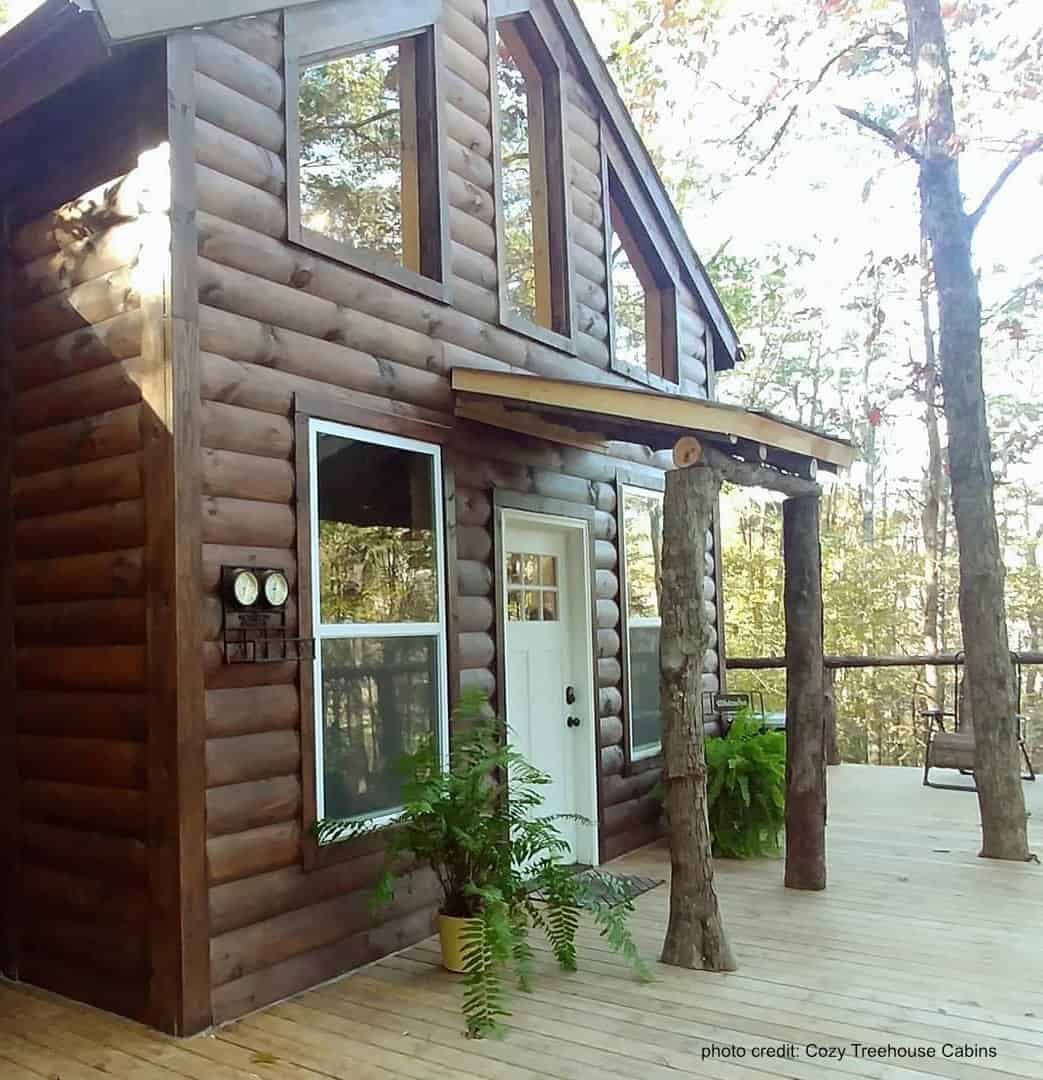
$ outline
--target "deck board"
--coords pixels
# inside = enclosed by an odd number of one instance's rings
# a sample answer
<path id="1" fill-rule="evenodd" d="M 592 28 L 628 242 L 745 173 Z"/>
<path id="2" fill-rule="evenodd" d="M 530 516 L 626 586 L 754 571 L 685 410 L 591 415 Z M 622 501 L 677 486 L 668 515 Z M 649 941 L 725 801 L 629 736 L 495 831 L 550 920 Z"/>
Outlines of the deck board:
<path id="1" fill-rule="evenodd" d="M 988 1080 L 1043 1077 L 1043 866 L 993 863 L 977 858 L 977 802 L 973 795 L 923 789 L 916 770 L 844 766 L 830 771 L 829 888 L 818 895 L 783 890 L 781 860 L 718 863 L 718 888 L 726 925 L 741 970 L 728 976 L 687 972 L 656 965 L 656 981 L 640 986 L 589 926 L 580 931 L 580 971 L 570 976 L 556 972 L 549 952 L 537 939 L 535 992 L 511 997 L 512 1015 L 505 1040 L 468 1041 L 462 1034 L 459 979 L 441 971 L 434 939 L 210 1034 L 181 1042 L 38 990 L 0 982 L 0 1076 L 14 1080 L 93 1080 L 102 1075 L 125 1080 L 394 1080 L 400 1078 L 528 1080 L 545 1077 L 579 1080 L 603 1076 L 664 1080 L 692 1075 L 730 1080 L 837 1078 Z M 940 1051 L 944 1044 L 993 1046 L 994 1058 L 853 1059 L 818 1061 L 805 1056 L 806 1044 L 847 1047 L 856 1042 Z M 661 887 L 640 898 L 633 928 L 646 957 L 656 956 L 665 923 L 668 889 Z M 618 869 L 652 878 L 668 875 L 666 849 L 657 845 L 617 860 Z M 1043 785 L 1026 785 L 1034 846 L 1043 852 Z M 715 1045 L 745 1048 L 743 1059 L 702 1059 Z M 757 1056 L 789 1043 L 798 1045 L 793 1060 Z"/>

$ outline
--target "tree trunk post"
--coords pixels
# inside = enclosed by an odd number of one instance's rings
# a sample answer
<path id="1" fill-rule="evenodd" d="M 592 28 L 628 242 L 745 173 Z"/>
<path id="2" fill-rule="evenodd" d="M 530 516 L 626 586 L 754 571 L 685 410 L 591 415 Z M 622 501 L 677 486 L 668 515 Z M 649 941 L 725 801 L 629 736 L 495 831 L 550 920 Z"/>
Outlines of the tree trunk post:
<path id="1" fill-rule="evenodd" d="M 995 514 L 991 452 L 982 379 L 981 310 L 979 286 L 972 259 L 973 231 L 997 185 L 972 215 L 965 211 L 961 187 L 950 66 L 939 0 L 906 0 L 910 48 L 922 141 L 919 187 L 923 228 L 930 241 L 939 312 L 939 358 L 948 431 L 951 490 L 959 549 L 959 607 L 966 654 L 965 673 L 970 713 L 975 719 L 975 778 L 981 815 L 983 857 L 1017 860 L 1030 859 L 1024 796 L 1020 778 L 1020 763 L 1004 595 L 1005 574 Z"/>
<path id="2" fill-rule="evenodd" d="M 661 957 L 665 964 L 719 971 L 736 969 L 722 924 L 714 884 L 711 845 L 707 814 L 702 697 L 703 658 L 710 639 L 709 624 L 704 608 L 705 539 L 718 495 L 719 481 L 713 469 L 697 466 L 667 472 L 663 524 L 661 664 L 661 708 L 663 728 L 663 769 L 664 807 L 668 824 L 671 868 L 669 921 Z"/>
<path id="3" fill-rule="evenodd" d="M 787 716 L 785 887 L 818 891 L 826 887 L 825 831 L 826 815 L 825 725 L 825 695 L 819 518 L 819 499 L 813 495 L 787 499 L 783 506 L 784 598 L 786 632 Z"/>

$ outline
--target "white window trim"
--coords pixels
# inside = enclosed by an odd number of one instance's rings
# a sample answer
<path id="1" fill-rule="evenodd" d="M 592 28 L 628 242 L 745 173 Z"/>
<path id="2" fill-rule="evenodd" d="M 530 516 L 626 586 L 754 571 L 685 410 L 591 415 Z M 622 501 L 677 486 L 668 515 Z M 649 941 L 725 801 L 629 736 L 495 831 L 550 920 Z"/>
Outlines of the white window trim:
<path id="1" fill-rule="evenodd" d="M 317 640 L 399 637 L 435 637 L 437 664 L 435 698 L 438 711 L 438 745 L 443 768 L 448 765 L 449 735 L 446 567 L 444 504 L 441 449 L 436 445 L 333 422 L 310 419 L 308 429 L 310 472 L 309 476 L 312 604 Z M 321 602 L 319 545 L 318 440 L 320 435 L 331 435 L 427 455 L 432 460 L 438 621 L 426 623 L 394 623 L 320 624 Z M 317 819 L 325 818 L 324 761 L 324 686 L 322 678 L 322 648 L 316 648 L 314 662 L 315 787 Z M 346 819 L 376 829 L 399 819 L 401 807 L 392 807 L 385 812 Z"/>
<path id="2" fill-rule="evenodd" d="M 655 489 L 620 483 L 619 490 L 622 526 L 620 540 L 620 555 L 624 570 L 624 580 L 626 584 L 626 592 L 622 599 L 621 618 L 624 626 L 625 646 L 627 650 L 626 711 L 631 761 L 639 761 L 656 756 L 662 752 L 662 740 L 638 748 L 634 741 L 633 718 L 633 705 L 630 662 L 630 630 L 653 627 L 661 629 L 662 617 L 630 616 L 629 570 L 625 528 L 626 514 L 626 502 L 628 495 L 644 498 L 655 497 L 662 502 L 664 497 L 663 493 Z"/>

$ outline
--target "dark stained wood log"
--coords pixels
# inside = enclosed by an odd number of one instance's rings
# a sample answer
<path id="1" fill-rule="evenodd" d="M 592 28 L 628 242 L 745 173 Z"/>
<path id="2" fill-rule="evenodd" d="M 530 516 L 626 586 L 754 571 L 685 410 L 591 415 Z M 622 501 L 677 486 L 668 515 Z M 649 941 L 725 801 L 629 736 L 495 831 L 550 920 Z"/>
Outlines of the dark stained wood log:
<path id="1" fill-rule="evenodd" d="M 223 644 L 216 642 L 203 642 L 203 665 L 207 691 L 260 687 L 293 685 L 299 672 L 297 663 L 225 664 Z"/>
<path id="2" fill-rule="evenodd" d="M 601 789 L 602 802 L 606 807 L 641 799 L 650 794 L 661 781 L 661 769 L 650 769 L 640 773 L 626 777 L 620 776 L 611 776 L 603 778 Z"/>
<path id="3" fill-rule="evenodd" d="M 605 806 L 603 810 L 602 831 L 606 837 L 619 833 L 633 830 L 643 825 L 657 823 L 661 813 L 661 799 L 656 795 L 647 794 L 642 797 Z"/>
<path id="4" fill-rule="evenodd" d="M 68 956 L 37 946 L 31 950 L 26 948 L 20 958 L 20 975 L 23 981 L 76 1001 L 80 1001 L 105 1011 L 140 1022 L 144 1022 L 147 997 L 147 982 L 145 978 L 99 979 L 97 967 L 91 963 L 73 964 Z"/>
<path id="5" fill-rule="evenodd" d="M 19 732 L 25 735 L 50 735 L 62 737 L 95 738 L 131 741 L 142 741 L 146 736 L 145 699 L 141 693 L 67 692 L 22 690 L 15 704 Z"/>
<path id="6" fill-rule="evenodd" d="M 40 780 L 24 780 L 21 785 L 23 818 L 27 821 L 60 825 L 144 839 L 147 825 L 145 792 L 126 789 L 115 789 Z"/>
<path id="7" fill-rule="evenodd" d="M 204 402 L 201 409 L 203 447 L 220 449 L 288 460 L 292 451 L 293 441 L 292 428 L 288 420 L 265 413 L 216 402 Z"/>
<path id="8" fill-rule="evenodd" d="M 284 504 L 292 502 L 294 495 L 294 469 L 287 461 L 224 450 L 204 449 L 202 453 L 202 485 L 204 494 L 211 496 L 231 496 L 236 498 Z"/>
<path id="9" fill-rule="evenodd" d="M 90 965 L 98 972 L 99 977 L 121 982 L 131 978 L 136 982 L 145 977 L 149 968 L 147 936 L 143 928 L 131 929 L 123 925 L 114 927 L 92 921 L 70 920 L 51 916 L 44 924 L 31 920 L 27 922 L 24 937 L 24 946 L 30 953 L 36 948 L 42 948 L 62 958 L 67 963 Z"/>
<path id="10" fill-rule="evenodd" d="M 195 126 L 195 159 L 202 165 L 279 197 L 284 194 L 286 185 L 285 165 L 280 157 L 271 151 L 223 130 L 205 120 L 197 118 Z"/>
<path id="11" fill-rule="evenodd" d="M 279 110 L 283 103 L 283 81 L 278 72 L 269 65 L 255 58 L 248 52 L 208 32 L 194 33 L 192 42 L 197 70 L 272 110 Z"/>
<path id="12" fill-rule="evenodd" d="M 496 649 L 494 640 L 490 634 L 483 632 L 477 633 L 460 633 L 459 638 L 459 663 L 462 669 L 469 669 L 490 668 L 495 658 Z"/>
<path id="13" fill-rule="evenodd" d="M 49 428 L 70 420 L 79 420 L 88 415 L 108 412 L 141 402 L 140 381 L 143 367 L 139 358 L 119 361 L 33 389 L 19 395 L 15 425 L 18 432 L 30 432 L 42 428 Z"/>
<path id="14" fill-rule="evenodd" d="M 207 719 L 207 734 L 210 739 L 220 739 L 277 730 L 292 730 L 299 725 L 299 699 L 296 687 L 288 686 L 254 687 L 225 690 L 210 690 L 206 697 Z"/>
<path id="15" fill-rule="evenodd" d="M 600 749 L 600 763 L 602 776 L 621 774 L 623 770 L 625 761 L 623 750 L 621 746 L 611 746 Z"/>
<path id="16" fill-rule="evenodd" d="M 134 453 L 88 463 L 66 466 L 14 480 L 12 495 L 16 514 L 23 517 L 91 507 L 100 504 L 140 498 L 142 494 L 141 460 L 139 454 Z"/>
<path id="17" fill-rule="evenodd" d="M 139 254 L 143 237 L 141 222 L 128 222 L 113 227 L 102 233 L 73 241 L 55 252 L 46 254 L 21 267 L 16 276 L 16 298 L 23 303 L 31 303 L 46 296 L 58 293 L 124 267 L 133 266 Z"/>
<path id="18" fill-rule="evenodd" d="M 47 297 L 19 310 L 12 322 L 12 330 L 16 347 L 22 349 L 108 319 L 139 306 L 140 299 L 134 288 L 129 268 L 121 268 L 64 291 Z"/>
<path id="19" fill-rule="evenodd" d="M 343 972 L 404 948 L 430 935 L 434 924 L 433 908 L 420 910 L 402 918 L 385 922 L 379 928 L 350 936 L 327 948 L 314 950 L 214 989 L 212 997 L 214 1021 L 219 1023 L 239 1017 L 260 1007 L 327 980 Z"/>
<path id="20" fill-rule="evenodd" d="M 208 836 L 220 836 L 297 820 L 300 814 L 302 797 L 300 780 L 294 775 L 274 778 L 209 789 L 206 796 Z"/>
<path id="21" fill-rule="evenodd" d="M 622 716 L 623 702 L 622 694 L 619 689 L 615 687 L 606 687 L 599 690 L 599 715 L 603 717 L 608 716 Z"/>
<path id="22" fill-rule="evenodd" d="M 147 872 L 146 845 L 137 839 L 50 825 L 27 823 L 23 827 L 21 836 L 22 856 L 24 862 L 62 872 L 103 880 L 122 880 L 144 886 Z"/>
<path id="23" fill-rule="evenodd" d="M 214 987 L 273 966 L 299 955 L 334 944 L 345 937 L 371 928 L 377 920 L 368 890 L 355 891 L 302 909 L 281 914 L 263 922 L 215 937 L 211 943 L 211 968 Z M 400 883 L 386 916 L 392 919 L 417 910 L 430 909 L 435 894 L 433 873 L 421 870 Z"/>
<path id="24" fill-rule="evenodd" d="M 599 740 L 601 748 L 621 744 L 623 740 L 623 722 L 619 716 L 602 716 L 599 721 Z"/>
<path id="25" fill-rule="evenodd" d="M 133 405 L 117 410 L 42 429 L 21 436 L 14 441 L 14 476 L 26 476 L 62 467 L 81 464 L 132 453 L 140 448 L 140 431 L 139 406 Z"/>
<path id="26" fill-rule="evenodd" d="M 472 597 L 458 596 L 454 602 L 458 625 L 461 633 L 480 633 L 489 631 L 492 627 L 494 622 L 494 609 L 491 600 L 485 597 Z"/>
<path id="27" fill-rule="evenodd" d="M 144 507 L 141 499 L 131 499 L 107 505 L 23 519 L 16 523 L 15 532 L 16 551 L 20 558 L 41 558 L 115 551 L 135 547 L 142 543 L 144 535 Z"/>
<path id="28" fill-rule="evenodd" d="M 479 526 L 458 525 L 457 532 L 457 554 L 459 559 L 472 560 L 484 563 L 488 561 L 492 553 L 492 536 L 487 528 Z"/>
<path id="29" fill-rule="evenodd" d="M 298 822 L 288 822 L 235 834 L 212 838 L 207 841 L 207 857 L 208 879 L 211 885 L 248 878 L 295 864 L 300 856 L 300 826 Z"/>
<path id="30" fill-rule="evenodd" d="M 15 609 L 16 640 L 24 645 L 82 645 L 139 644 L 145 641 L 144 601 L 139 597 L 108 598 L 28 605 L 23 605 Z"/>
<path id="31" fill-rule="evenodd" d="M 24 886 L 26 898 L 40 912 L 61 913 L 66 917 L 77 916 L 130 929 L 143 927 L 147 909 L 147 895 L 141 885 L 131 881 L 71 873 L 67 870 L 27 863 L 25 867 Z M 89 840 L 91 834 L 84 833 L 85 842 Z"/>
<path id="32" fill-rule="evenodd" d="M 605 837 L 599 845 L 599 852 L 603 862 L 611 861 L 621 855 L 635 850 L 659 839 L 661 830 L 658 822 L 650 822 L 630 830 Z"/>
<path id="33" fill-rule="evenodd" d="M 143 745 L 139 742 L 20 734 L 17 741 L 17 755 L 21 776 L 35 779 L 54 780 L 104 787 L 142 789 L 145 785 L 145 758 Z"/>
<path id="34" fill-rule="evenodd" d="M 217 592 L 221 582 L 221 570 L 222 566 L 274 568 L 285 571 L 292 591 L 296 583 L 296 552 L 287 548 L 273 548 L 235 545 L 205 544 L 203 548 L 203 559 L 201 583 L 204 592 Z"/>
<path id="35" fill-rule="evenodd" d="M 459 595 L 467 597 L 485 597 L 492 591 L 493 575 L 488 565 L 468 560 L 460 560 L 457 564 L 457 578 Z"/>
<path id="36" fill-rule="evenodd" d="M 311 906 L 336 897 L 360 891 L 364 894 L 375 884 L 384 866 L 384 853 L 377 851 L 310 871 L 294 866 L 252 878 L 214 887 L 210 891 L 210 910 L 211 930 L 214 936 L 261 923 L 276 916 Z"/>
<path id="37" fill-rule="evenodd" d="M 20 604 L 53 599 L 73 599 L 79 597 L 141 595 L 144 579 L 141 548 L 93 554 L 30 560 L 20 559 L 15 567 L 16 598 Z"/>
<path id="38" fill-rule="evenodd" d="M 298 774 L 300 766 L 300 737 L 294 730 L 283 730 L 208 740 L 206 749 L 207 787 L 213 788 L 229 784 L 239 785 L 248 782 Z"/>
<path id="39" fill-rule="evenodd" d="M 202 165 L 197 166 L 196 173 L 199 207 L 202 212 L 272 237 L 284 235 L 287 227 L 285 201 L 269 192 Z"/>
<path id="40" fill-rule="evenodd" d="M 87 690 L 127 692 L 142 690 L 145 686 L 145 648 L 140 645 L 111 645 L 107 646 L 21 647 L 16 650 L 16 667 L 20 688 L 45 690 Z"/>
<path id="41" fill-rule="evenodd" d="M 787 691 L 786 834 L 786 887 L 801 889 L 824 889 L 826 884 L 825 830 L 826 812 L 826 784 L 824 731 L 824 681 L 819 502 L 816 496 L 789 498 L 783 505 L 784 601 L 786 620 Z"/>
<path id="42" fill-rule="evenodd" d="M 88 327 L 80 327 L 64 335 L 34 347 L 22 350 L 15 354 L 14 367 L 16 386 L 22 392 L 109 365 L 116 360 L 130 360 L 140 354 L 142 318 L 140 310 L 134 309 Z"/>
<path id="43" fill-rule="evenodd" d="M 456 513 L 458 525 L 465 526 L 486 526 L 490 522 L 492 514 L 492 506 L 491 501 L 485 492 L 457 486 L 456 495 Z"/>
<path id="44" fill-rule="evenodd" d="M 202 516 L 202 534 L 204 543 L 226 545 L 253 543 L 263 547 L 288 548 L 293 544 L 296 533 L 296 517 L 288 506 L 227 497 L 207 497 L 203 499 Z"/>
<path id="45" fill-rule="evenodd" d="M 702 661 L 709 638 L 703 597 L 705 538 L 719 494 L 719 482 L 713 470 L 699 466 L 667 473 L 664 506 L 662 623 L 660 657 L 660 700 L 663 726 L 663 772 L 664 806 L 669 827 L 671 866 L 669 919 L 661 960 L 675 966 L 713 970 L 734 970 L 735 964 L 722 925 L 715 888 L 707 814 L 706 773 L 701 687 Z"/>
<path id="46" fill-rule="evenodd" d="M 274 152 L 282 151 L 285 135 L 285 126 L 280 113 L 198 71 L 195 77 L 195 98 L 197 115 L 223 129 Z"/>

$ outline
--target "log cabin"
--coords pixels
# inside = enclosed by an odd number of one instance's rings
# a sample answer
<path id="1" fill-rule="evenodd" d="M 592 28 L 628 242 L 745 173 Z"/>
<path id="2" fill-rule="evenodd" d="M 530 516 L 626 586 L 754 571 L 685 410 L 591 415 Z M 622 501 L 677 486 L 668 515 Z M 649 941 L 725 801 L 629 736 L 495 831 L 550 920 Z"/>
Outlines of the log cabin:
<path id="1" fill-rule="evenodd" d="M 320 847 L 311 828 L 323 816 L 392 821 L 398 801 L 394 759 L 425 733 L 447 740 L 452 702 L 465 686 L 483 689 L 528 757 L 553 775 L 552 807 L 583 816 L 568 836 L 577 862 L 598 864 L 656 838 L 659 829 L 658 544 L 664 476 L 678 438 L 694 434 L 783 473 L 848 464 L 844 446 L 769 417 L 714 404 L 715 374 L 737 361 L 737 337 L 572 0 L 287 0 L 275 11 L 261 0 L 48 0 L 0 39 L 0 693 L 5 703 L 0 726 L 0 964 L 5 974 L 180 1034 L 199 1032 L 415 942 L 432 929 L 432 880 L 420 870 L 379 920 L 367 897 L 381 865 L 380 835 Z M 718 524 L 706 537 L 704 598 L 716 631 L 704 661 L 703 690 L 712 696 L 724 683 Z"/>

